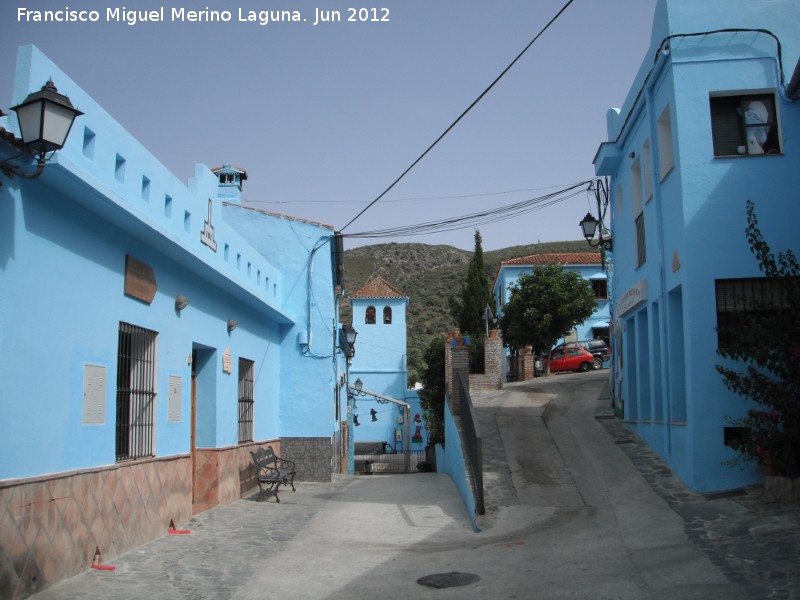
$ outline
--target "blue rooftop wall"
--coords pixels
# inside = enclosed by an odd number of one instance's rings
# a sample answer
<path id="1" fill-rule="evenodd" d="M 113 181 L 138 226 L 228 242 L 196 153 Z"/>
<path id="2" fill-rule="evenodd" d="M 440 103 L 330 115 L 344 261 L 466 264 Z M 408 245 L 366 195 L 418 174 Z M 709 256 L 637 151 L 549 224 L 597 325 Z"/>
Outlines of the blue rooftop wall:
<path id="1" fill-rule="evenodd" d="M 331 266 L 331 247 L 333 230 L 325 226 L 280 215 L 247 209 L 235 204 L 224 204 L 223 216 L 259 253 L 269 257 L 282 273 L 291 275 L 291 280 L 287 282 L 279 309 L 296 316 L 293 324 L 284 328 L 285 341 L 280 350 L 280 380 L 282 384 L 280 396 L 280 428 L 282 435 L 294 437 L 329 437 L 334 425 L 334 396 L 337 378 L 339 356 L 335 351 L 336 309 L 333 298 L 333 272 Z M 319 402 L 326 402 L 325 410 L 319 410 Z"/>
<path id="2" fill-rule="evenodd" d="M 157 332 L 154 456 L 166 456 L 190 452 L 192 351 L 198 354 L 197 446 L 221 448 L 238 444 L 238 358 L 255 361 L 254 440 L 268 440 L 283 436 L 330 437 L 334 425 L 332 387 L 337 367 L 332 359 L 333 291 L 329 249 L 322 247 L 314 261 L 311 309 L 314 349 L 327 359 L 305 356 L 294 333 L 307 329 L 310 249 L 329 232 L 325 227 L 271 218 L 220 202 L 218 180 L 208 168 L 199 164 L 187 185 L 181 182 L 36 47 L 20 48 L 12 103 L 18 103 L 50 79 L 85 114 L 76 120 L 64 149 L 57 153 L 38 179 L 4 178 L 0 192 L 0 350 L 5 357 L 0 369 L 0 479 L 27 477 L 115 463 L 115 440 L 118 334 L 121 322 Z M 105 368 L 104 414 L 97 424 L 84 423 L 84 372 L 93 365 Z M 151 303 L 125 293 L 127 255 L 151 267 L 157 287 Z M 168 386 L 177 380 L 181 385 L 177 411 L 169 412 Z M 263 238 L 276 242 L 269 248 L 254 243 L 260 227 Z M 183 311 L 174 308 L 177 294 L 190 299 Z M 0 158 L 7 159 L 17 151 L 0 143 Z M 0 118 L 0 126 L 16 132 L 16 121 Z M 238 327 L 228 332 L 227 321 L 235 320 Z"/>

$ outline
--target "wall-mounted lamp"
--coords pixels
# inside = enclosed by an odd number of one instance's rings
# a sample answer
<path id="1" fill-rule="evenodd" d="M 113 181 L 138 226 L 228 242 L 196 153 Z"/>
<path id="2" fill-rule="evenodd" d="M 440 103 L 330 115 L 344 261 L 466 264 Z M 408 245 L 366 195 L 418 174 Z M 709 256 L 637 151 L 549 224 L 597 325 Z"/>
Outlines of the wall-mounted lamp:
<path id="1" fill-rule="evenodd" d="M 187 297 L 181 295 L 177 295 L 175 299 L 175 310 L 181 311 L 187 307 L 189 303 L 189 301 Z"/>
<path id="2" fill-rule="evenodd" d="M 27 179 L 33 179 L 42 174 L 47 158 L 47 153 L 57 151 L 63 147 L 76 117 L 85 114 L 74 108 L 68 97 L 58 92 L 51 79 L 38 92 L 32 93 L 20 104 L 10 109 L 16 111 L 22 138 L 27 154 L 37 159 L 37 165 L 35 171 L 24 171 L 18 166 L 5 161 L 0 161 L 0 171 L 8 177 L 18 176 Z"/>
<path id="3" fill-rule="evenodd" d="M 236 329 L 238 326 L 238 322 L 232 319 L 227 321 L 227 330 L 229 333 Z"/>
<path id="4" fill-rule="evenodd" d="M 607 210 L 608 202 L 608 194 L 607 189 L 602 180 L 597 179 L 592 182 L 589 189 L 595 192 L 597 207 L 598 218 L 595 218 L 589 211 L 579 224 L 579 225 L 588 244 L 592 247 L 600 247 L 602 252 L 612 251 L 612 233 L 603 225 L 603 220 Z M 597 242 L 593 241 L 597 234 Z"/>
<path id="5" fill-rule="evenodd" d="M 342 325 L 342 326 L 339 332 L 339 347 L 348 360 L 352 359 L 355 353 L 355 343 L 358 333 L 351 325 Z"/>

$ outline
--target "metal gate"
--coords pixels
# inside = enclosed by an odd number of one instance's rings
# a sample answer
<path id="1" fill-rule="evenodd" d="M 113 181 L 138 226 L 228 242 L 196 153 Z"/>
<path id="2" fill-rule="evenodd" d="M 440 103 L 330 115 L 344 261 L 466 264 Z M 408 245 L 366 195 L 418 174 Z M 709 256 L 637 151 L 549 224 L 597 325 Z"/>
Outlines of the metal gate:
<path id="1" fill-rule="evenodd" d="M 390 447 L 388 452 L 355 452 L 355 472 L 359 474 L 396 473 L 406 473 L 427 470 L 426 455 L 425 450 L 411 450 L 407 452 L 393 452 Z"/>

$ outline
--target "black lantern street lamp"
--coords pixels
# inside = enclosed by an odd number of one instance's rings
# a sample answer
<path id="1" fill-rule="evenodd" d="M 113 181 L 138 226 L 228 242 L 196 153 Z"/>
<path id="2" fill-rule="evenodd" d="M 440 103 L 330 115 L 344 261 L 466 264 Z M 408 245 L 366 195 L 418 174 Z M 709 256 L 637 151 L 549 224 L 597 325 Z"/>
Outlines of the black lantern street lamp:
<path id="1" fill-rule="evenodd" d="M 608 204 L 608 194 L 606 186 L 603 181 L 598 179 L 592 182 L 590 189 L 594 191 L 597 205 L 597 219 L 588 211 L 586 215 L 579 223 L 584 237 L 589 245 L 594 248 L 599 247 L 603 255 L 607 252 L 612 251 L 612 234 L 604 225 L 603 220 L 607 210 Z M 605 266 L 605 256 L 603 256 L 603 263 Z M 595 242 L 595 235 L 597 238 Z"/>
<path id="2" fill-rule="evenodd" d="M 20 104 L 10 109 L 16 111 L 23 143 L 28 152 L 37 159 L 37 167 L 35 171 L 22 171 L 18 166 L 0 160 L 0 169 L 9 178 L 16 176 L 29 179 L 37 178 L 44 169 L 47 154 L 61 149 L 65 143 L 75 118 L 84 113 L 74 108 L 68 97 L 58 92 L 51 79 L 38 92 L 32 93 Z"/>
<path id="3" fill-rule="evenodd" d="M 342 326 L 339 332 L 339 347 L 349 362 L 354 357 L 355 351 L 355 343 L 358 333 L 351 325 L 342 325 Z"/>
<path id="4" fill-rule="evenodd" d="M 583 220 L 578 224 L 582 227 L 583 234 L 587 242 L 592 245 L 591 241 L 594 237 L 599 223 L 597 219 L 596 220 L 588 211 Z"/>

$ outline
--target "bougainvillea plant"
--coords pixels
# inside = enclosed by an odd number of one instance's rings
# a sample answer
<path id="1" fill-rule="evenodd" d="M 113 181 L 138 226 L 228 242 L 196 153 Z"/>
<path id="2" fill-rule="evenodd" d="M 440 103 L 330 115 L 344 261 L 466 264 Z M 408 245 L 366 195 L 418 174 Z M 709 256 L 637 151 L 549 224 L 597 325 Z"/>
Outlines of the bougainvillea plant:
<path id="1" fill-rule="evenodd" d="M 800 475 L 800 266 L 792 249 L 774 255 L 759 229 L 753 202 L 748 200 L 746 238 L 766 281 L 769 294 L 744 299 L 749 308 L 746 317 L 725 328 L 719 323 L 718 333 L 721 341 L 718 354 L 729 361 L 716 367 L 730 391 L 753 400 L 754 404 L 743 417 L 726 419 L 742 433 L 729 443 L 738 455 L 725 463 L 730 465 L 744 467 L 753 461 L 774 469 L 779 475 Z"/>

